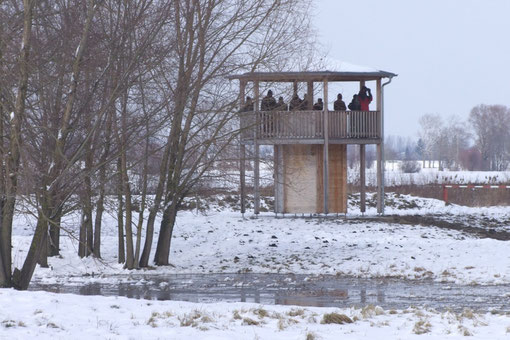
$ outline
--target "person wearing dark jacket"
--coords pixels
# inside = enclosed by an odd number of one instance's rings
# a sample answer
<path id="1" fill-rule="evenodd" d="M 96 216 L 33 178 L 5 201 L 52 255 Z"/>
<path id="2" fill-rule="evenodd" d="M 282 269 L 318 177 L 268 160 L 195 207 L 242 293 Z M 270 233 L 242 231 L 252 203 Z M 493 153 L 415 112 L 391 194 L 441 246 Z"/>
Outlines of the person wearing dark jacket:
<path id="1" fill-rule="evenodd" d="M 353 98 L 351 102 L 348 106 L 349 110 L 354 111 L 360 111 L 361 109 L 361 105 L 357 94 L 356 94 L 352 96 L 354 97 Z"/>
<path id="2" fill-rule="evenodd" d="M 299 97 L 297 93 L 295 94 L 294 94 L 289 104 L 289 110 L 299 110 L 301 106 L 302 101 Z"/>
<path id="3" fill-rule="evenodd" d="M 323 109 L 323 102 L 322 98 L 318 98 L 317 104 L 316 102 L 313 106 L 313 110 L 322 111 Z"/>
<path id="4" fill-rule="evenodd" d="M 281 95 L 278 100 L 277 105 L 275 109 L 275 110 L 280 111 L 287 111 L 287 105 L 284 101 L 283 97 Z"/>
<path id="5" fill-rule="evenodd" d="M 334 103 L 334 111 L 346 111 L 347 108 L 346 107 L 345 103 L 342 99 L 342 94 L 339 93 L 337 96 L 337 100 Z"/>
<path id="6" fill-rule="evenodd" d="M 301 102 L 299 109 L 300 110 L 308 110 L 308 101 L 307 94 L 305 93 L 302 101 Z"/>
<path id="7" fill-rule="evenodd" d="M 241 110 L 241 112 L 248 112 L 253 111 L 254 107 L 254 104 L 250 96 L 247 96 L 246 99 L 245 103 Z"/>
<path id="8" fill-rule="evenodd" d="M 276 101 L 271 90 L 270 89 L 267 93 L 267 94 L 261 101 L 260 111 L 270 111 L 275 109 L 277 105 Z"/>

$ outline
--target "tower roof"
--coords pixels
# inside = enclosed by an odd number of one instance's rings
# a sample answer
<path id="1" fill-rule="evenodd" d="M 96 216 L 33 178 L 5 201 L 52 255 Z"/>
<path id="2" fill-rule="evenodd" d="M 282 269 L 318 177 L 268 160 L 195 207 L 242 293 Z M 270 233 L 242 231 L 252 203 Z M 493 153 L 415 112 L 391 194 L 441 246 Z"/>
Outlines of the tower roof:
<path id="1" fill-rule="evenodd" d="M 304 71 L 295 71 L 295 70 L 279 72 L 248 72 L 241 74 L 232 75 L 227 78 L 232 79 L 238 79 L 248 81 L 273 82 L 289 82 L 298 81 L 302 82 L 311 81 L 321 81 L 325 80 L 332 81 L 346 81 L 375 80 L 383 78 L 391 78 L 397 76 L 397 74 L 368 67 L 353 64 L 329 58 L 323 61 L 323 65 L 321 69 L 315 69 Z"/>

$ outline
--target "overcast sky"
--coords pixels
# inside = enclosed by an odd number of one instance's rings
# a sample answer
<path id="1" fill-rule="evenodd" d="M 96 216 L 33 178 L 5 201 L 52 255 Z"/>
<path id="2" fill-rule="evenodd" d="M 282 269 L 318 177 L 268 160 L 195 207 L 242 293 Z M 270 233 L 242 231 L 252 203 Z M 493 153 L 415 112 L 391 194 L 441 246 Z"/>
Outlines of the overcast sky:
<path id="1" fill-rule="evenodd" d="M 472 107 L 479 104 L 502 104 L 510 107 L 510 0 L 315 0 L 315 24 L 322 44 L 329 52 L 330 57 L 355 64 L 369 66 L 398 74 L 391 84 L 386 87 L 385 97 L 386 119 L 386 135 L 416 136 L 419 129 L 418 118 L 425 113 L 436 113 L 446 118 L 454 114 L 466 120 Z M 352 95 L 348 93 L 343 97 L 347 104 Z"/>

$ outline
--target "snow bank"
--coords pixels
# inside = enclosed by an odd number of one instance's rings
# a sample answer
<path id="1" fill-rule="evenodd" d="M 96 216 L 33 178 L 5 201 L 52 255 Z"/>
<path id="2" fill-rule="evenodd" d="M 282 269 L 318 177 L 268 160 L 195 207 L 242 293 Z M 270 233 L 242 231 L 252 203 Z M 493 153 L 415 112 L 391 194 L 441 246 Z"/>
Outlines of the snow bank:
<path id="1" fill-rule="evenodd" d="M 501 313 L 478 314 L 466 309 L 463 313 L 440 312 L 419 308 L 411 308 L 404 310 L 384 310 L 380 307 L 368 306 L 362 309 L 350 308 L 346 309 L 286 306 L 268 306 L 246 303 L 226 303 L 200 304 L 184 302 L 139 300 L 116 297 L 86 296 L 40 292 L 21 292 L 0 288 L 0 323 L 0 337 L 8 339 L 132 339 L 210 339 L 272 339 L 382 339 L 459 339 L 471 334 L 478 339 L 508 339 L 510 330 L 510 317 Z M 344 321 L 353 323 L 337 324 L 327 324 L 326 321 Z"/>

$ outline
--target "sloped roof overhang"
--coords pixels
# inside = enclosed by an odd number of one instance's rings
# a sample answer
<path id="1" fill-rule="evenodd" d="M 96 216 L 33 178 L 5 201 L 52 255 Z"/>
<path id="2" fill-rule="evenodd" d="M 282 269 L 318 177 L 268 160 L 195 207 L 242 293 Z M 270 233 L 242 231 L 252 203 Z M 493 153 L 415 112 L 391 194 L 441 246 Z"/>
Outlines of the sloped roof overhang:
<path id="1" fill-rule="evenodd" d="M 390 72 L 382 71 L 358 72 L 345 72 L 323 71 L 306 71 L 304 72 L 249 72 L 241 74 L 228 76 L 229 80 L 237 79 L 249 82 L 249 81 L 268 82 L 306 82 L 311 81 L 316 82 L 325 81 L 325 80 L 334 82 L 335 81 L 341 82 L 342 81 L 366 81 L 375 80 L 383 78 L 391 78 L 398 75 Z"/>

